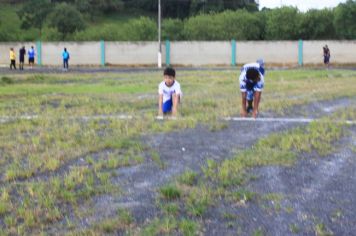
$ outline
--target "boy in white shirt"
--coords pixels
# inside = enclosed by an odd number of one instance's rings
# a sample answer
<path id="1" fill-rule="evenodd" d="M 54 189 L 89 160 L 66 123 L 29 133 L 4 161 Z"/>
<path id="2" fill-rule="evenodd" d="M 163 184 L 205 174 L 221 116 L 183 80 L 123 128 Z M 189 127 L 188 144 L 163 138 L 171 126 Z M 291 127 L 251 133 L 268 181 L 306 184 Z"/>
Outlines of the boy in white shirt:
<path id="1" fill-rule="evenodd" d="M 176 117 L 178 110 L 178 104 L 179 104 L 182 93 L 180 86 L 180 85 L 175 79 L 175 74 L 176 74 L 174 69 L 170 67 L 169 67 L 164 70 L 164 80 L 160 83 L 158 88 L 159 98 L 159 107 L 158 116 L 163 117 L 163 115 L 170 115 L 170 114 L 174 117 Z"/>

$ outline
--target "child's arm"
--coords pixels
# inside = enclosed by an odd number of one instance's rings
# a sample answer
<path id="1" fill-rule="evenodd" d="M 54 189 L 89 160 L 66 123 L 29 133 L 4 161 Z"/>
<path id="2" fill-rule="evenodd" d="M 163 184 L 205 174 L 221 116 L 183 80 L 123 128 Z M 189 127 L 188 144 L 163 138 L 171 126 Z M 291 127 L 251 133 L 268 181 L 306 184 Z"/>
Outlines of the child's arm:
<path id="1" fill-rule="evenodd" d="M 163 116 L 162 103 L 163 105 L 163 94 L 159 94 L 158 105 L 158 114 L 159 116 Z"/>
<path id="2" fill-rule="evenodd" d="M 256 118 L 258 114 L 258 109 L 261 97 L 262 92 L 260 92 L 256 91 L 254 94 L 254 101 L 253 112 L 252 114 L 254 118 Z"/>
<path id="3" fill-rule="evenodd" d="M 247 110 L 246 105 L 247 99 L 246 101 L 247 92 L 241 92 L 242 97 L 242 101 L 241 105 L 242 105 L 241 113 L 240 113 L 242 117 L 246 117 L 247 115 Z"/>
<path id="4" fill-rule="evenodd" d="M 172 116 L 177 116 L 178 106 L 179 98 L 179 94 L 174 93 L 172 96 L 173 101 Z"/>

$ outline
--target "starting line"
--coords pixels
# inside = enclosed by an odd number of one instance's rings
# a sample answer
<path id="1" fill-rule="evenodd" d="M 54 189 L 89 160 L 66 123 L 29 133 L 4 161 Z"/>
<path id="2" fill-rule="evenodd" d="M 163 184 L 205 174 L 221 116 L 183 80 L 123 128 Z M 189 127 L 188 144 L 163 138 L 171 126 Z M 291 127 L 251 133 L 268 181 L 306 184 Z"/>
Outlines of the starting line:
<path id="1" fill-rule="evenodd" d="M 263 118 L 265 117 L 259 118 L 254 119 L 256 118 L 234 117 L 225 117 L 224 120 L 229 121 L 241 121 L 260 122 L 276 122 L 295 123 L 310 123 L 316 121 L 324 121 L 320 119 L 306 118 Z M 350 120 L 333 120 L 330 122 L 337 123 L 356 124 L 356 121 Z"/>
<path id="2" fill-rule="evenodd" d="M 253 122 L 273 122 L 296 123 L 310 123 L 316 121 L 324 121 L 320 119 L 306 118 L 286 118 L 280 117 L 272 118 L 262 117 L 258 118 L 246 117 L 223 117 L 222 120 L 229 121 Z M 138 119 L 141 117 L 136 117 L 129 115 L 95 115 L 93 116 L 74 116 L 69 118 L 74 119 L 81 119 L 85 121 L 103 119 L 110 119 L 127 120 Z M 41 116 L 33 115 L 25 115 L 23 116 L 18 116 L 14 117 L 6 116 L 0 116 L 0 124 L 5 123 L 12 121 L 19 120 L 32 120 L 39 119 Z M 330 122 L 337 123 L 344 123 L 353 125 L 356 124 L 356 121 L 352 120 L 334 120 Z M 185 119 L 180 117 L 178 118 L 173 117 L 163 118 L 162 116 L 158 116 L 154 118 L 157 120 L 182 120 Z"/>

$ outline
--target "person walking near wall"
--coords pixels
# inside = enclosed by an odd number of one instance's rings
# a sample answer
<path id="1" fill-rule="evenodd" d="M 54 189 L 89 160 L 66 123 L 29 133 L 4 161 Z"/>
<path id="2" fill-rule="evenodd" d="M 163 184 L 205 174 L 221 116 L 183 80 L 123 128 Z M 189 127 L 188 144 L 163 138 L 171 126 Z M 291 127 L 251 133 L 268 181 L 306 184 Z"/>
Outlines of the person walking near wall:
<path id="1" fill-rule="evenodd" d="M 325 64 L 328 69 L 330 65 L 330 48 L 329 50 L 328 45 L 326 45 L 323 47 L 323 51 L 324 63 Z"/>
<path id="2" fill-rule="evenodd" d="M 19 69 L 22 70 L 24 69 L 24 65 L 26 50 L 24 45 L 19 51 Z"/>
<path id="3" fill-rule="evenodd" d="M 31 46 L 31 47 L 28 51 L 28 55 L 29 65 L 31 69 L 33 68 L 35 59 L 35 51 L 33 46 Z"/>
<path id="4" fill-rule="evenodd" d="M 11 71 L 13 66 L 16 71 L 16 55 L 13 48 L 10 48 L 10 54 L 9 52 L 10 60 L 10 69 Z"/>
<path id="5" fill-rule="evenodd" d="M 68 52 L 66 48 L 65 47 L 63 53 L 62 51 L 63 64 L 63 68 L 66 72 L 68 69 L 68 62 L 70 58 L 69 52 Z"/>

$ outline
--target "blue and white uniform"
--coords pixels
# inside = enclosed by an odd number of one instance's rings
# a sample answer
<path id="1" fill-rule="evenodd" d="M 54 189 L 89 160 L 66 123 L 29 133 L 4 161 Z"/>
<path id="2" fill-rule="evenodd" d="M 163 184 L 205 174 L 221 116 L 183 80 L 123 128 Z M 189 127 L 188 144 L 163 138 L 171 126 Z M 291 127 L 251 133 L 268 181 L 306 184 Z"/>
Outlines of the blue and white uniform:
<path id="1" fill-rule="evenodd" d="M 163 100 L 162 109 L 163 113 L 167 113 L 172 111 L 173 101 L 173 94 L 176 94 L 180 96 L 181 98 L 182 94 L 180 84 L 176 81 L 169 87 L 166 85 L 164 81 L 163 81 L 159 84 L 158 91 L 159 95 L 163 95 Z"/>
<path id="2" fill-rule="evenodd" d="M 246 92 L 247 94 L 247 100 L 249 101 L 253 100 L 253 96 L 255 91 L 261 92 L 263 90 L 264 86 L 264 69 L 257 63 L 248 63 L 250 64 L 245 64 L 241 69 L 241 73 L 239 79 L 240 87 L 240 91 L 242 92 Z M 247 80 L 246 74 L 247 70 L 251 68 L 253 68 L 259 71 L 260 77 L 260 81 L 258 82 L 254 82 L 248 79 Z"/>

